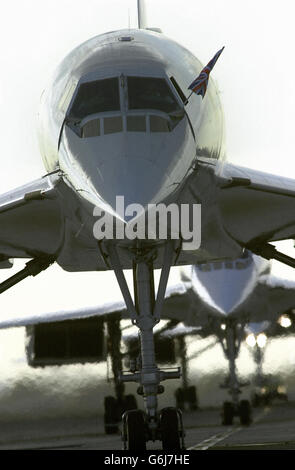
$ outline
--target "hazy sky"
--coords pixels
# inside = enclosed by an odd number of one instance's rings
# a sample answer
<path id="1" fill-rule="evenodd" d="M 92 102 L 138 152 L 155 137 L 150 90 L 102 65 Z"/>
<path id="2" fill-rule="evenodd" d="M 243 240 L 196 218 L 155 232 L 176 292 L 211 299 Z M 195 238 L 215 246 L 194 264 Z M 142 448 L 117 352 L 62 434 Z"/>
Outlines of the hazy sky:
<path id="1" fill-rule="evenodd" d="M 283 0 L 279 3 L 273 0 L 250 0 L 246 2 L 229 0 L 209 0 L 202 2 L 195 0 L 147 0 L 149 25 L 162 28 L 164 33 L 187 47 L 206 64 L 223 45 L 225 49 L 214 71 L 224 106 L 227 131 L 227 146 L 230 159 L 246 166 L 295 178 L 295 158 L 293 145 L 295 96 L 293 51 L 294 41 L 294 1 Z M 136 0 L 86 0 L 80 2 L 69 0 L 12 0 L 1 6 L 0 33 L 0 93 L 1 165 L 0 194 L 39 177 L 45 173 L 39 153 L 36 136 L 36 120 L 40 96 L 56 66 L 71 49 L 93 36 L 109 31 L 136 25 Z M 10 313 L 49 310 L 96 303 L 119 296 L 119 291 L 113 274 L 88 273 L 78 274 L 68 274 L 57 267 L 53 267 L 36 278 L 30 278 L 1 296 L 1 314 L 5 316 Z M 0 279 L 4 279 L 14 271 L 0 271 Z M 22 269 L 23 261 L 15 263 L 16 269 Z M 276 265 L 276 272 L 283 272 Z"/>

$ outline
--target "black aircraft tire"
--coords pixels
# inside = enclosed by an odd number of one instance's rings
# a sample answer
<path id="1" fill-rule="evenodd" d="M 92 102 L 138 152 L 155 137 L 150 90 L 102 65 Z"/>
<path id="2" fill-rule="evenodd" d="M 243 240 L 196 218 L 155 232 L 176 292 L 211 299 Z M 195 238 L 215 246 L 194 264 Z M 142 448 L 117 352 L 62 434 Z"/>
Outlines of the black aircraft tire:
<path id="1" fill-rule="evenodd" d="M 242 400 L 239 405 L 239 411 L 240 423 L 243 425 L 249 425 L 251 422 L 251 406 L 249 401 L 247 400 Z"/>
<path id="2" fill-rule="evenodd" d="M 252 401 L 252 406 L 255 408 L 260 406 L 261 404 L 261 397 L 256 393 L 252 396 L 251 403 Z"/>
<path id="3" fill-rule="evenodd" d="M 160 422 L 160 426 L 162 445 L 163 450 L 175 451 L 176 452 L 181 449 L 180 439 L 177 409 L 170 407 L 172 408 L 164 408 L 161 413 Z"/>
<path id="4" fill-rule="evenodd" d="M 137 401 L 135 396 L 133 394 L 129 394 L 124 397 L 124 411 L 134 410 L 138 409 Z"/>
<path id="5" fill-rule="evenodd" d="M 190 410 L 196 410 L 198 407 L 198 401 L 196 387 L 194 386 L 189 386 L 187 390 L 187 396 L 190 408 Z"/>
<path id="6" fill-rule="evenodd" d="M 233 424 L 234 412 L 234 407 L 232 403 L 230 402 L 224 402 L 223 406 L 222 417 L 222 424 L 225 425 L 231 425 Z"/>
<path id="7" fill-rule="evenodd" d="M 184 405 L 185 398 L 184 397 L 184 392 L 182 388 L 178 388 L 175 392 L 176 406 L 178 408 L 181 410 L 184 410 L 185 406 Z"/>
<path id="8" fill-rule="evenodd" d="M 138 451 L 146 450 L 146 428 L 144 416 L 143 412 L 140 410 L 131 410 L 126 412 L 126 430 L 127 450 Z"/>
<path id="9" fill-rule="evenodd" d="M 110 396 L 106 396 L 104 402 L 104 425 L 105 433 L 108 434 L 115 434 L 119 432 L 119 427 L 118 425 L 119 417 L 117 400 L 114 397 Z"/>

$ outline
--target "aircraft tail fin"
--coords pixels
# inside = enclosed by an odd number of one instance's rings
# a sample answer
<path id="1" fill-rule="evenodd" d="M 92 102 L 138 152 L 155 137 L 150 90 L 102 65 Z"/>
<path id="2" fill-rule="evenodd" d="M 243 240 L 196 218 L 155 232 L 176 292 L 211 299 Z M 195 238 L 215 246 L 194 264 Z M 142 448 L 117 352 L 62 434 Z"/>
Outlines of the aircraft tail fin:
<path id="1" fill-rule="evenodd" d="M 161 33 L 162 32 L 161 29 L 157 28 L 152 28 L 148 27 L 147 21 L 146 8 L 146 4 L 145 0 L 137 0 L 138 20 L 138 28 L 141 29 L 145 29 Z"/>
<path id="2" fill-rule="evenodd" d="M 147 27 L 146 11 L 146 7 L 145 0 L 137 0 L 138 18 L 138 28 L 141 29 L 146 29 Z"/>

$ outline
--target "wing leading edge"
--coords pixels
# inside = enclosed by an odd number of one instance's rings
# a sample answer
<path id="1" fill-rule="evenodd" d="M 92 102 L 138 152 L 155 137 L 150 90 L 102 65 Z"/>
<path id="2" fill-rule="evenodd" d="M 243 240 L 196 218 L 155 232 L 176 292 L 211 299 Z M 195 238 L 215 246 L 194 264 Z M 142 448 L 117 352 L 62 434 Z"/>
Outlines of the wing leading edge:
<path id="1" fill-rule="evenodd" d="M 236 166 L 229 164 L 225 164 L 219 177 L 219 198 L 218 203 L 225 229 L 235 241 L 244 246 L 250 247 L 268 242 L 295 238 L 295 180 Z"/>
<path id="2" fill-rule="evenodd" d="M 0 256 L 10 258 L 33 258 L 43 255 L 52 255 L 56 253 L 62 241 L 63 233 L 63 228 L 62 213 L 56 188 L 60 180 L 59 176 L 53 174 L 42 178 L 5 194 L 0 197 Z"/>
<path id="3" fill-rule="evenodd" d="M 5 329 L 15 327 L 22 327 L 44 323 L 56 322 L 73 319 L 80 319 L 94 317 L 109 317 L 115 314 L 120 314 L 122 319 L 131 319 L 127 312 L 126 306 L 124 300 L 117 300 L 98 305 L 82 307 L 75 309 L 62 310 L 50 312 L 42 312 L 38 314 L 32 314 L 32 313 L 20 315 L 11 315 L 5 318 L 4 314 L 0 319 L 0 329 Z M 164 310 L 161 319 L 178 320 L 179 318 L 179 312 L 186 312 L 190 302 L 190 297 L 183 283 L 179 283 L 167 288 L 166 297 L 164 303 Z"/>
<path id="4" fill-rule="evenodd" d="M 282 314 L 290 310 L 295 308 L 295 282 L 277 278 L 273 276 L 261 276 L 258 288 L 259 290 L 259 294 L 268 299 L 270 315 L 273 318 L 278 318 Z"/>

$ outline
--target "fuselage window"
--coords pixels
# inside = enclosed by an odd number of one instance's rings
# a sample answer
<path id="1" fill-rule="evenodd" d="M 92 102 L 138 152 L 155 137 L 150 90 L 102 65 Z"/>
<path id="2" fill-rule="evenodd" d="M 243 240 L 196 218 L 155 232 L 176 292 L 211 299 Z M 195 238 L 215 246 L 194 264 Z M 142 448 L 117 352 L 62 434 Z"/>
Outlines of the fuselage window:
<path id="1" fill-rule="evenodd" d="M 198 265 L 199 270 L 203 272 L 207 272 L 211 271 L 211 267 L 209 263 L 206 264 Z"/>
<path id="2" fill-rule="evenodd" d="M 144 116 L 138 116 L 134 115 L 136 116 L 127 116 L 127 131 L 130 132 L 146 132 L 146 117 Z"/>
<path id="3" fill-rule="evenodd" d="M 223 263 L 221 262 L 214 262 L 213 264 L 214 270 L 218 270 L 222 269 Z"/>
<path id="4" fill-rule="evenodd" d="M 85 124 L 83 127 L 82 132 L 82 137 L 84 138 L 91 137 L 95 137 L 100 136 L 100 119 L 93 119 Z"/>
<path id="5" fill-rule="evenodd" d="M 247 266 L 244 262 L 238 261 L 237 260 L 235 265 L 236 269 L 245 269 Z"/>
<path id="6" fill-rule="evenodd" d="M 168 132 L 170 131 L 169 124 L 168 120 L 162 117 L 154 115 L 151 115 L 150 118 L 150 130 L 152 133 L 159 132 Z"/>
<path id="7" fill-rule="evenodd" d="M 225 268 L 228 269 L 233 269 L 233 262 L 229 261 L 226 261 L 225 264 Z"/>
<path id="8" fill-rule="evenodd" d="M 165 80 L 160 78 L 140 77 L 127 77 L 128 89 L 128 105 L 129 109 L 150 109 L 159 110 L 166 113 L 170 113 L 179 110 L 179 106 L 173 94 Z"/>
<path id="9" fill-rule="evenodd" d="M 121 132 L 123 131 L 123 123 L 122 118 L 121 116 L 118 116 L 114 117 L 108 117 L 104 118 L 104 134 L 109 134 Z"/>
<path id="10" fill-rule="evenodd" d="M 110 78 L 108 79 L 84 83 L 80 86 L 70 111 L 70 116 L 80 120 L 87 116 L 101 112 L 118 111 L 120 110 L 120 105 L 119 82 L 118 78 Z"/>

